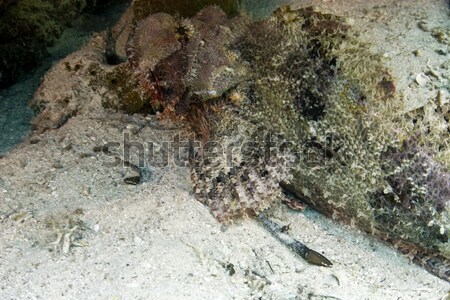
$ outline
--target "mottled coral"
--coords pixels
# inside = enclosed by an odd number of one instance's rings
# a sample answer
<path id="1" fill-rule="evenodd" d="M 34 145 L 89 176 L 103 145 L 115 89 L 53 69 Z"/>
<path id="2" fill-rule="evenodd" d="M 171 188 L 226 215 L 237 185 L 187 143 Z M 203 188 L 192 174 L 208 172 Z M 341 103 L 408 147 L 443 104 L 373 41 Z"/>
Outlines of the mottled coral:
<path id="1" fill-rule="evenodd" d="M 43 78 L 40 86 L 35 93 L 31 105 L 39 113 L 32 121 L 34 127 L 39 131 L 57 128 L 65 124 L 69 119 L 75 115 L 98 110 L 102 108 L 110 108 L 131 113 L 138 112 L 154 112 L 150 106 L 148 99 L 141 97 L 139 82 L 133 77 L 127 63 L 115 66 L 107 65 L 104 53 L 106 42 L 104 36 L 99 34 L 94 36 L 84 48 L 71 54 L 52 67 Z"/>

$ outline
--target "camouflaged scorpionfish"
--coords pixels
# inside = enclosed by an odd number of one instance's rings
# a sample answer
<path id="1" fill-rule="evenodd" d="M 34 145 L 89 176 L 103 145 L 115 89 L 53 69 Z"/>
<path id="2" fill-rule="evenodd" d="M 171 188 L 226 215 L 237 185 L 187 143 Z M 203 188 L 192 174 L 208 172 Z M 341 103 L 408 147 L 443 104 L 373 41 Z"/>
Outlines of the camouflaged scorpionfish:
<path id="1" fill-rule="evenodd" d="M 309 8 L 295 10 L 285 7 L 279 9 L 267 20 L 252 22 L 244 17 L 229 19 L 218 7 L 207 7 L 190 19 L 178 19 L 160 12 L 138 22 L 130 39 L 128 55 L 135 76 L 139 79 L 142 93 L 162 115 L 186 120 L 202 138 L 204 145 L 197 152 L 192 172 L 195 192 L 199 200 L 207 204 L 218 219 L 227 222 L 244 215 L 256 215 L 282 200 L 282 187 L 328 216 L 350 223 L 397 244 L 402 251 L 414 251 L 416 259 L 441 277 L 448 279 L 450 250 L 447 233 L 449 229 L 450 173 L 449 150 L 445 140 L 448 124 L 449 104 L 442 104 L 436 117 L 442 126 L 434 126 L 432 135 L 417 129 L 407 117 L 399 114 L 401 104 L 393 80 L 379 55 L 370 52 L 368 44 L 360 41 L 342 18 L 317 12 Z"/>

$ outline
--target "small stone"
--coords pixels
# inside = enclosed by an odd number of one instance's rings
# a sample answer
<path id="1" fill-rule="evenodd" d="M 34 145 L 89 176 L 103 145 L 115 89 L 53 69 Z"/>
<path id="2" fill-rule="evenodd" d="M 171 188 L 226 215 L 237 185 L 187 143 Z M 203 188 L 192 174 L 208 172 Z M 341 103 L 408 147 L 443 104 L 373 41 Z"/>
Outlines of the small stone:
<path id="1" fill-rule="evenodd" d="M 127 287 L 132 288 L 139 288 L 141 285 L 137 282 L 131 282 L 127 284 Z"/>
<path id="2" fill-rule="evenodd" d="M 437 49 L 435 52 L 440 55 L 445 55 L 443 56 L 447 55 L 447 51 L 444 49 Z"/>
<path id="3" fill-rule="evenodd" d="M 390 185 L 386 187 L 385 187 L 383 191 L 384 194 L 389 194 L 393 193 L 393 190 L 391 186 Z"/>
<path id="4" fill-rule="evenodd" d="M 426 32 L 430 32 L 431 31 L 431 27 L 430 26 L 427 22 L 423 21 L 421 21 L 418 23 L 418 27 L 422 30 Z"/>
<path id="5" fill-rule="evenodd" d="M 215 277 L 219 276 L 219 272 L 220 273 L 217 267 L 213 265 L 214 266 L 211 266 L 209 271 L 210 271 L 211 276 Z"/>
<path id="6" fill-rule="evenodd" d="M 429 75 L 435 77 L 437 79 L 441 78 L 440 77 L 439 73 L 435 70 L 432 68 L 430 66 L 426 72 L 426 75 Z"/>
<path id="7" fill-rule="evenodd" d="M 422 86 L 429 82 L 430 80 L 430 78 L 426 75 L 423 73 L 419 73 L 415 78 L 416 83 L 420 86 Z"/>
<path id="8" fill-rule="evenodd" d="M 57 162 L 52 163 L 52 168 L 55 169 L 62 169 L 63 167 L 63 166 L 60 161 L 55 161 Z"/>
<path id="9" fill-rule="evenodd" d="M 40 142 L 42 140 L 40 138 L 36 137 L 30 139 L 30 144 L 36 144 Z"/>
<path id="10" fill-rule="evenodd" d="M 421 57 L 423 54 L 421 50 L 417 49 L 418 50 L 414 50 L 412 53 L 417 57 Z"/>
<path id="11" fill-rule="evenodd" d="M 88 188 L 87 189 L 83 189 L 81 192 L 81 196 L 82 195 L 86 197 L 90 195 L 90 192 Z"/>
<path id="12" fill-rule="evenodd" d="M 437 104 L 441 107 L 442 107 L 450 101 L 450 99 L 448 93 L 444 90 L 442 89 L 438 91 L 436 99 L 437 100 Z"/>
<path id="13" fill-rule="evenodd" d="M 141 176 L 137 175 L 139 176 L 133 176 L 125 178 L 124 177 L 124 181 L 126 184 L 133 185 L 139 185 L 137 184 L 141 183 Z"/>

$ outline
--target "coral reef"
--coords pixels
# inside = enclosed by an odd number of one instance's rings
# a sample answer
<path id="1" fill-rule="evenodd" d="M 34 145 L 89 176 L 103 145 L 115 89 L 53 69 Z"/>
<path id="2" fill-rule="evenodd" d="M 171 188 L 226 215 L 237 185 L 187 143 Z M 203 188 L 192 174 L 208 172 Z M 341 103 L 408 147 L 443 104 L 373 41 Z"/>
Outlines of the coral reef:
<path id="1" fill-rule="evenodd" d="M 63 59 L 50 70 L 43 78 L 41 84 L 35 93 L 30 105 L 39 113 L 32 121 L 33 126 L 40 132 L 50 129 L 58 128 L 75 115 L 97 110 L 104 108 L 125 111 L 131 113 L 138 112 L 153 112 L 147 100 L 141 97 L 139 83 L 134 78 L 127 62 L 114 66 L 107 64 L 105 55 L 106 43 L 105 34 L 99 34 L 94 36 L 84 48 L 71 54 Z"/>
<path id="2" fill-rule="evenodd" d="M 11 4 L 6 6 L 0 21 L 0 88 L 13 83 L 19 75 L 29 71 L 38 66 L 40 62 L 47 54 L 47 48 L 61 34 L 62 30 L 82 12 L 88 4 L 86 0 L 47 1 L 43 0 L 19 0 Z"/>
<path id="3" fill-rule="evenodd" d="M 239 10 L 239 0 L 227 0 L 223 1 L 211 0 L 157 0 L 153 1 L 143 0 L 135 0 L 133 4 L 133 9 L 137 20 L 143 19 L 154 13 L 162 12 L 183 17 L 192 17 L 200 10 L 209 5 L 217 5 L 229 16 L 234 16 L 238 14 Z"/>

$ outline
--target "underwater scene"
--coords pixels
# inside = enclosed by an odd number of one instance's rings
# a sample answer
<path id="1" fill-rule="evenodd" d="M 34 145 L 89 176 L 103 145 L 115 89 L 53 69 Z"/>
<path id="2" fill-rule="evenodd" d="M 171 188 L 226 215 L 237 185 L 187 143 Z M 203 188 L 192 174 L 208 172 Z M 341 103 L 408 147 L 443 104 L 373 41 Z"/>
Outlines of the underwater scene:
<path id="1" fill-rule="evenodd" d="M 391 0 L 108 0 L 3 0 L 0 9 L 0 299 L 450 299 L 450 3 L 446 0 L 395 1 Z"/>

